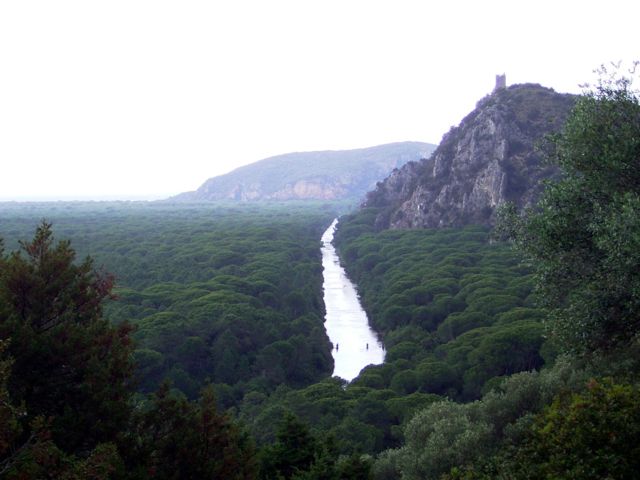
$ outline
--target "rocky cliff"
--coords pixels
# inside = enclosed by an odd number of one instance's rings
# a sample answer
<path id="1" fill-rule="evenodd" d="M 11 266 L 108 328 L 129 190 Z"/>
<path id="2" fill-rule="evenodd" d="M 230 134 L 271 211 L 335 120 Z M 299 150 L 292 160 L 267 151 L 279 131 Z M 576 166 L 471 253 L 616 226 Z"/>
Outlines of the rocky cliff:
<path id="1" fill-rule="evenodd" d="M 170 199 L 176 201 L 198 201 L 229 200 L 244 201 L 267 200 L 319 199 L 323 200 L 348 199 L 362 200 L 365 194 L 373 188 L 379 180 L 383 179 L 395 168 L 400 167 L 408 162 L 428 157 L 434 149 L 434 145 L 418 142 L 400 142 L 368 148 L 351 150 L 292 153 L 269 158 L 237 169 L 225 175 L 211 178 L 195 191 L 184 193 Z"/>
<path id="2" fill-rule="evenodd" d="M 540 180 L 554 176 L 556 170 L 543 162 L 537 147 L 547 134 L 557 131 L 561 128 L 576 98 L 531 83 L 497 90 L 477 103 L 476 109 L 463 119 L 459 126 L 451 129 L 443 138 L 440 145 L 428 159 L 409 163 L 394 172 L 367 195 L 364 206 L 382 207 L 376 219 L 376 228 L 412 228 L 458 226 L 469 224 L 494 224 L 496 206 L 506 201 L 512 201 L 521 208 L 533 204 L 541 190 Z"/>

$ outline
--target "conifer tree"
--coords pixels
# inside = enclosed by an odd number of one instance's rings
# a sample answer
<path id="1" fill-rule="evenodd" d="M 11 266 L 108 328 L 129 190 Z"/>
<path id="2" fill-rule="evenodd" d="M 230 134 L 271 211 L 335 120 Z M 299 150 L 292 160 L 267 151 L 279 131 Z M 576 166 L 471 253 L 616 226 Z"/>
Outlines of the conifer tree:
<path id="1" fill-rule="evenodd" d="M 116 327 L 109 324 L 102 316 L 103 301 L 111 296 L 113 277 L 95 270 L 91 258 L 75 265 L 75 253 L 67 240 L 55 243 L 50 224 L 42 222 L 31 242 L 22 242 L 20 251 L 0 255 L 0 340 L 9 340 L 7 353 L 14 360 L 7 383 L 8 392 L 15 402 L 23 403 L 27 413 L 23 423 L 27 424 L 38 416 L 49 420 L 53 442 L 65 452 L 85 455 L 100 443 L 113 441 L 128 422 L 133 365 L 131 361 L 132 345 L 129 335 L 131 328 L 125 323 Z"/>

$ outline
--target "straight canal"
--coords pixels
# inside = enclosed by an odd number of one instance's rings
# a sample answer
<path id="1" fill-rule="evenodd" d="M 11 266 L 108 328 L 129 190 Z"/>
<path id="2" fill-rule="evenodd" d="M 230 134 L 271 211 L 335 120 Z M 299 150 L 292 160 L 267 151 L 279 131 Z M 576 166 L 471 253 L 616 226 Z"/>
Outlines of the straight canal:
<path id="1" fill-rule="evenodd" d="M 368 365 L 383 363 L 385 355 L 384 349 L 375 332 L 370 328 L 367 316 L 361 305 L 354 285 L 348 278 L 343 268 L 340 264 L 339 258 L 332 243 L 338 220 L 336 218 L 322 236 L 322 259 L 324 280 L 323 287 L 326 312 L 325 321 L 325 328 L 333 346 L 334 369 L 333 376 L 337 376 L 349 381 L 358 376 L 361 370 Z"/>

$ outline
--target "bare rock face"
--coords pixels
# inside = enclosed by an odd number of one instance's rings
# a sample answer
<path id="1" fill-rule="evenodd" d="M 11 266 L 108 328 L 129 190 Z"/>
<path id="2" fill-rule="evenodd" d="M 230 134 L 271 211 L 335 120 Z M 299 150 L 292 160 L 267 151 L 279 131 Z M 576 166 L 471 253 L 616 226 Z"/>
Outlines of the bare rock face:
<path id="1" fill-rule="evenodd" d="M 558 131 L 564 123 L 574 102 L 575 96 L 558 93 L 538 85 L 526 84 L 497 90 L 479 102 L 475 110 L 464 119 L 458 127 L 452 128 L 429 159 L 410 163 L 395 171 L 373 191 L 368 194 L 364 206 L 383 207 L 376 220 L 377 228 L 415 228 L 460 226 L 468 224 L 481 224 L 492 225 L 495 221 L 496 206 L 509 200 L 521 208 L 533 204 L 542 190 L 541 180 L 557 174 L 556 168 L 544 164 L 537 148 L 547 134 Z"/>

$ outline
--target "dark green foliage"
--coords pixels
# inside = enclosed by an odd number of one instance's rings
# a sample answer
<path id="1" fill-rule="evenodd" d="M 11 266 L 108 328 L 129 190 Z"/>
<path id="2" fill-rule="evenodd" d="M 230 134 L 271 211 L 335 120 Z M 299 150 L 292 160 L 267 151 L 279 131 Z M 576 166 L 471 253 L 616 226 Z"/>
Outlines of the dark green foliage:
<path id="1" fill-rule="evenodd" d="M 213 384 L 225 406 L 230 406 L 240 400 L 245 392 L 256 390 L 269 391 L 282 383 L 294 386 L 307 385 L 330 373 L 332 366 L 329 342 L 323 327 L 322 274 L 319 237 L 336 213 L 333 206 L 314 204 L 296 204 L 259 206 L 184 205 L 108 203 L 104 204 L 7 204 L 0 209 L 1 227 L 12 244 L 31 223 L 44 216 L 50 218 L 62 234 L 72 234 L 75 247 L 92 255 L 116 275 L 118 301 L 108 303 L 105 315 L 116 324 L 127 318 L 135 327 L 137 374 L 140 390 L 151 393 L 166 378 L 191 398 L 196 398 L 200 389 L 208 380 Z"/>
<path id="2" fill-rule="evenodd" d="M 492 378 L 508 375 L 522 371 L 532 370 L 540 366 L 543 362 L 540 351 L 543 340 L 542 333 L 542 325 L 534 321 L 529 322 L 520 322 L 487 330 L 479 342 L 477 347 L 468 354 L 469 367 L 463 375 L 466 390 L 471 394 L 481 391 L 485 382 Z"/>
<path id="3" fill-rule="evenodd" d="M 22 250 L 0 258 L 0 362 L 0 477 L 13 479 L 40 478 L 73 479 L 209 478 L 216 477 L 250 479 L 255 477 L 252 445 L 227 416 L 218 414 L 212 388 L 205 390 L 197 407 L 185 399 L 170 396 L 165 386 L 148 403 L 138 406 L 132 416 L 132 344 L 129 337 L 130 327 L 125 323 L 113 326 L 101 316 L 103 301 L 110 295 L 112 283 L 110 276 L 95 271 L 89 258 L 79 265 L 74 264 L 75 253 L 66 242 L 54 243 L 50 225 L 43 222 L 37 229 L 33 241 L 21 243 Z M 188 339 L 188 346 L 197 350 L 198 339 Z"/>
<path id="4" fill-rule="evenodd" d="M 640 199 L 638 160 L 640 156 L 640 104 L 629 80 L 612 75 L 579 100 L 564 129 L 553 141 L 552 157 L 565 172 L 561 181 L 548 185 L 539 205 L 520 217 L 512 206 L 503 211 L 502 232 L 513 239 L 535 272 L 538 293 L 547 310 L 532 311 L 529 299 L 519 308 L 505 308 L 528 292 L 529 286 L 514 282 L 507 292 L 491 293 L 495 286 L 476 278 L 467 285 L 485 284 L 474 292 L 463 286 L 464 301 L 497 318 L 496 323 L 470 330 L 438 348 L 446 350 L 446 358 L 470 362 L 465 369 L 464 388 L 477 390 L 470 381 L 483 382 L 483 373 L 511 372 L 557 354 L 557 348 L 540 347 L 540 314 L 549 314 L 548 327 L 562 349 L 580 355 L 560 358 L 552 369 L 535 372 L 488 379 L 481 390 L 488 391 L 481 400 L 468 404 L 436 403 L 416 415 L 407 426 L 404 447 L 381 454 L 372 471 L 377 479 L 565 479 L 636 478 L 639 466 L 640 414 L 637 380 L 639 262 L 637 216 Z M 458 322 L 450 321 L 437 332 L 447 339 Z M 615 379 L 584 381 L 588 375 L 601 378 L 611 372 Z M 514 364 L 513 350 L 522 353 Z"/>
<path id="5" fill-rule="evenodd" d="M 339 460 L 337 467 L 337 478 L 341 480 L 371 480 L 371 472 L 372 462 L 370 458 L 356 455 L 355 454 Z"/>
<path id="6" fill-rule="evenodd" d="M 358 285 L 362 300 L 371 322 L 384 336 L 387 353 L 385 366 L 373 368 L 387 372 L 374 378 L 369 373 L 366 378 L 370 385 L 389 388 L 401 395 L 417 391 L 441 394 L 463 399 L 476 398 L 481 394 L 484 384 L 492 378 L 541 367 L 544 362 L 540 352 L 543 345 L 540 310 L 533 308 L 529 299 L 533 285 L 531 277 L 520 265 L 520 259 L 503 244 L 489 244 L 489 230 L 482 227 L 469 227 L 462 229 L 373 231 L 374 209 L 369 208 L 341 220 L 336 240 L 348 271 Z M 382 268 L 370 265 L 373 256 Z"/>
<path id="7" fill-rule="evenodd" d="M 433 403 L 418 413 L 409 421 L 405 431 L 405 444 L 399 449 L 386 451 L 379 457 L 373 469 L 375 478 L 379 480 L 402 478 L 408 480 L 436 479 L 458 467 L 472 465 L 480 468 L 506 445 L 517 445 L 527 437 L 532 421 L 532 416 L 541 412 L 554 397 L 567 389 L 577 389 L 584 385 L 585 373 L 576 369 L 563 358 L 553 368 L 540 372 L 523 372 L 506 378 L 478 401 L 462 404 L 449 401 Z"/>
<path id="8" fill-rule="evenodd" d="M 511 467 L 518 478 L 562 478 L 592 480 L 605 478 L 626 479 L 636 478 L 640 467 L 640 393 L 637 387 L 591 381 L 583 394 L 559 397 L 544 413 L 538 416 L 532 428 L 531 436 L 513 459 Z"/>
<path id="9" fill-rule="evenodd" d="M 276 435 L 276 440 L 274 444 L 263 449 L 261 453 L 262 461 L 260 472 L 260 477 L 266 480 L 281 477 L 285 479 L 290 479 L 298 472 L 308 470 L 314 461 L 317 441 L 311 435 L 307 426 L 299 421 L 293 414 L 287 412 Z"/>
<path id="10" fill-rule="evenodd" d="M 557 396 L 549 406 L 528 421 L 520 439 L 516 444 L 509 443 L 494 455 L 483 459 L 479 458 L 462 468 L 454 467 L 444 479 L 473 480 L 506 479 L 523 480 L 552 479 L 635 479 L 639 468 L 640 410 L 637 386 L 617 384 L 608 379 L 598 382 L 592 379 L 579 393 L 563 393 Z"/>
<path id="11" fill-rule="evenodd" d="M 190 403 L 183 397 L 171 393 L 167 385 L 163 385 L 148 401 L 140 406 L 134 418 L 134 427 L 128 439 L 126 456 L 130 466 L 130 478 L 167 480 L 172 479 L 186 479 L 221 478 L 238 480 L 255 478 L 257 467 L 253 459 L 254 452 L 252 442 L 231 421 L 227 416 L 217 412 L 216 401 L 211 387 L 204 389 L 197 404 Z"/>
<path id="12" fill-rule="evenodd" d="M 474 227 L 457 230 L 393 231 L 374 233 L 369 209 L 341 221 L 339 247 L 350 259 L 347 265 L 356 281 L 372 322 L 383 332 L 387 353 L 385 364 L 367 367 L 350 385 L 342 385 L 337 379 L 327 380 L 301 390 L 279 389 L 269 396 L 248 395 L 240 407 L 240 416 L 256 436 L 259 444 L 272 443 L 275 433 L 274 421 L 282 417 L 285 409 L 292 411 L 319 432 L 330 432 L 336 439 L 336 449 L 344 455 L 354 451 L 372 453 L 400 445 L 404 437 L 403 428 L 415 413 L 439 399 L 435 394 L 456 398 L 479 398 L 486 386 L 493 386 L 510 373 L 538 368 L 544 363 L 540 352 L 543 342 L 540 311 L 526 305 L 532 288 L 531 280 L 520 266 L 518 257 L 505 245 L 489 245 L 487 229 Z M 375 254 L 384 268 L 367 264 Z"/>
<path id="13" fill-rule="evenodd" d="M 8 205 L 4 211 L 2 227 L 11 233 L 10 242 L 38 218 L 46 214 L 54 219 L 62 231 L 75 230 L 74 242 L 87 251 L 92 251 L 122 279 L 117 290 L 119 301 L 108 304 L 107 313 L 116 324 L 129 317 L 136 326 L 137 348 L 134 353 L 142 388 L 148 391 L 163 378 L 171 380 L 174 386 L 193 397 L 207 378 L 213 380 L 219 404 L 232 406 L 247 392 L 268 392 L 281 383 L 293 385 L 308 384 L 331 370 L 330 346 L 322 325 L 323 314 L 319 236 L 331 219 L 332 211 L 315 205 L 245 209 L 119 205 L 122 209 L 110 210 L 109 204 L 95 205 L 75 204 L 59 211 L 60 205 Z M 186 450 L 198 452 L 197 439 L 189 437 L 183 429 L 197 429 L 198 408 L 177 397 L 160 392 L 145 404 L 129 425 L 122 425 L 118 433 L 123 435 L 124 462 L 134 478 L 143 478 L 151 468 L 157 478 L 170 478 L 177 468 L 193 469 L 193 477 L 222 467 L 210 464 L 207 456 L 194 457 L 193 464 L 186 465 Z M 229 444 L 230 455 L 248 459 L 243 438 L 228 421 L 224 420 L 225 427 L 217 435 Z M 76 423 L 68 426 L 67 437 L 85 434 Z M 181 433 L 164 438 L 153 434 L 163 428 Z M 335 459 L 329 455 L 326 460 L 333 470 Z M 322 472 L 321 463 L 315 462 L 314 471 Z M 269 429 L 278 421 L 274 418 L 269 420 Z M 105 420 L 93 418 L 97 425 Z M 132 370 L 120 369 L 123 375 Z"/>
<path id="14" fill-rule="evenodd" d="M 14 360 L 7 386 L 12 397 L 24 402 L 29 418 L 40 416 L 52 419 L 51 430 L 55 444 L 70 453 L 90 450 L 99 443 L 113 440 L 118 432 L 125 427 L 129 413 L 130 384 L 133 367 L 130 358 L 133 346 L 129 337 L 130 328 L 125 322 L 115 327 L 102 317 L 102 303 L 111 293 L 112 277 L 95 271 L 90 258 L 79 265 L 74 264 L 75 253 L 65 241 L 54 243 L 50 224 L 42 223 L 37 229 L 33 241 L 21 243 L 22 250 L 0 258 L 0 338 L 9 340 L 7 352 Z"/>
<path id="15" fill-rule="evenodd" d="M 355 454 L 344 457 L 338 457 L 335 444 L 335 438 L 330 435 L 322 440 L 311 433 L 307 425 L 303 423 L 293 414 L 286 412 L 279 426 L 275 441 L 272 445 L 264 447 L 261 453 L 261 463 L 260 478 L 267 480 L 276 479 L 315 480 L 370 480 L 371 460 Z"/>
<path id="16" fill-rule="evenodd" d="M 583 353 L 598 350 L 608 350 L 635 340 L 640 324 L 637 312 L 640 305 L 640 216 L 640 104 L 637 92 L 632 89 L 631 79 L 604 77 L 595 90 L 581 97 L 561 134 L 556 137 L 551 157 L 562 168 L 564 175 L 561 181 L 548 185 L 537 208 L 519 218 L 512 207 L 503 211 L 502 229 L 512 238 L 534 269 L 541 297 L 550 311 L 550 331 L 566 349 Z"/>
<path id="17" fill-rule="evenodd" d="M 418 386 L 421 390 L 436 392 L 444 394 L 455 391 L 455 389 L 458 385 L 455 372 L 452 367 L 442 361 L 429 359 L 420 363 L 416 369 L 416 379 Z"/>
<path id="18" fill-rule="evenodd" d="M 240 408 L 240 417 L 254 433 L 259 444 L 270 444 L 275 438 L 276 423 L 285 416 L 285 411 L 292 411 L 301 419 L 314 427 L 315 431 L 333 435 L 333 448 L 340 454 L 349 455 L 355 452 L 372 453 L 397 445 L 403 434 L 398 426 L 407 422 L 416 411 L 439 399 L 438 396 L 416 392 L 408 395 L 381 388 L 381 384 L 385 382 L 382 375 L 375 372 L 375 367 L 368 367 L 352 384 L 346 385 L 339 378 L 331 378 L 299 390 L 279 389 L 269 397 L 252 394 L 246 396 Z"/>
<path id="19" fill-rule="evenodd" d="M 0 455 L 4 459 L 7 453 L 13 445 L 21 433 L 20 417 L 23 411 L 20 407 L 14 404 L 7 388 L 7 384 L 11 373 L 11 367 L 13 362 L 11 358 L 7 358 L 5 353 L 8 341 L 0 342 Z"/>
<path id="20" fill-rule="evenodd" d="M 21 243 L 22 250 L 7 256 L 0 250 L 0 414 L 0 477 L 11 479 L 38 478 L 83 479 L 108 479 L 121 469 L 122 463 L 115 442 L 128 421 L 131 371 L 129 329 L 125 324 L 115 329 L 101 318 L 102 301 L 110 294 L 111 282 L 109 276 L 94 272 L 90 258 L 78 266 L 73 263 L 75 254 L 67 242 L 54 243 L 50 225 L 43 222 L 37 229 L 33 241 Z"/>
<path id="21" fill-rule="evenodd" d="M 488 242 L 488 230 L 476 227 L 454 230 L 376 231 L 377 209 L 366 209 L 342 221 L 336 240 L 374 325 L 384 336 L 388 362 L 367 369 L 348 386 L 336 378 L 318 381 L 332 369 L 328 342 L 322 326 L 321 273 L 318 238 L 334 212 L 323 207 L 264 210 L 120 205 L 117 211 L 105 204 L 68 208 L 62 206 L 9 206 L 3 213 L 1 231 L 13 242 L 42 215 L 53 219 L 86 252 L 91 252 L 119 276 L 119 302 L 110 303 L 106 312 L 115 325 L 129 318 L 137 325 L 135 357 L 142 390 L 150 391 L 166 376 L 178 389 L 194 399 L 207 379 L 213 384 L 196 406 L 166 387 L 138 406 L 131 422 L 124 424 L 129 409 L 117 400 L 101 407 L 112 392 L 102 386 L 132 348 L 109 350 L 110 329 L 101 337 L 104 320 L 89 335 L 109 345 L 96 354 L 60 355 L 71 344 L 92 351 L 83 331 L 52 344 L 53 357 L 39 340 L 52 318 L 90 326 L 100 315 L 101 298 L 93 304 L 59 289 L 26 260 L 2 255 L 2 278 L 30 279 L 33 302 L 22 302 L 21 285 L 10 281 L 0 304 L 0 318 L 19 341 L 10 347 L 16 370 L 35 360 L 71 362 L 87 358 L 86 371 L 99 379 L 67 397 L 76 410 L 63 409 L 50 421 L 38 416 L 49 401 L 29 392 L 29 383 L 12 379 L 10 361 L 0 364 L 0 374 L 11 380 L 8 389 L 0 386 L 3 458 L 68 478 L 115 475 L 127 478 L 235 478 L 251 478 L 257 469 L 249 440 L 226 416 L 217 412 L 216 405 L 235 406 L 262 448 L 259 459 L 262 478 L 322 479 L 368 478 L 370 463 L 360 452 L 374 453 L 392 447 L 375 462 L 375 478 L 437 478 L 444 473 L 459 478 L 557 478 L 574 471 L 574 478 L 602 477 L 605 466 L 613 464 L 622 479 L 635 465 L 627 459 L 637 457 L 636 387 L 592 384 L 592 390 L 574 396 L 562 394 L 544 415 L 539 413 L 563 390 L 579 390 L 584 376 L 561 359 L 553 370 L 512 375 L 523 370 L 535 370 L 557 355 L 556 348 L 543 340 L 541 321 L 547 312 L 535 306 L 530 272 L 504 244 Z M 636 339 L 638 250 L 636 165 L 624 159 L 632 153 L 637 160 L 635 94 L 630 94 L 629 119 L 597 104 L 604 99 L 594 95 L 578 107 L 584 119 L 601 118 L 592 132 L 570 123 L 558 144 L 557 157 L 570 160 L 575 143 L 617 124 L 614 140 L 600 151 L 604 136 L 580 154 L 574 169 L 541 206 L 545 222 L 528 224 L 512 218 L 514 230 L 543 242 L 529 250 L 549 255 L 538 262 L 550 283 L 541 290 L 556 321 L 558 337 L 578 352 L 595 347 L 609 350 Z M 40 391 L 55 400 L 63 389 L 39 370 Z M 109 287 L 109 276 L 95 275 L 88 262 L 77 267 L 79 272 Z M 90 421 L 99 426 L 86 437 L 79 434 Z M 27 411 L 31 424 L 18 418 L 28 395 Z M 598 157 L 582 165 L 579 160 L 596 149 Z M 44 452 L 47 462 L 33 461 L 33 452 Z M 64 424 L 70 437 L 55 443 Z M 99 291 L 78 281 L 79 292 Z M 22 457 L 12 457 L 6 452 L 24 447 Z M 535 112 L 515 122 L 538 121 Z M 608 360 L 611 370 L 625 368 Z M 478 400 L 458 405 L 453 400 Z M 594 455 L 590 445 L 602 446 Z"/>

